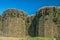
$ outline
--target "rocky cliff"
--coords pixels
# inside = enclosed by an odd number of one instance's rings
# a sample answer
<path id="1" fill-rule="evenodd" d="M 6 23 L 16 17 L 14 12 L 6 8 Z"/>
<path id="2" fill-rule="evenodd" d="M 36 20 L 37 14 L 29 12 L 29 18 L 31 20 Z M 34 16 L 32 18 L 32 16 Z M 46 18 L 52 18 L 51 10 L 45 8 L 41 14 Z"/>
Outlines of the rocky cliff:
<path id="1" fill-rule="evenodd" d="M 3 13 L 0 17 L 0 35 L 3 36 L 12 36 L 17 37 L 30 36 L 37 37 L 35 36 L 42 37 L 52 37 L 52 38 L 56 37 L 60 37 L 60 14 L 59 10 L 60 12 L 60 7 L 44 7 L 40 9 L 36 12 L 36 14 L 29 16 L 25 13 L 21 11 L 14 9 L 9 9 L 3 12 Z"/>
<path id="2" fill-rule="evenodd" d="M 3 35 L 6 36 L 25 36 L 26 34 L 26 29 L 25 31 L 26 27 L 26 20 L 27 16 L 24 12 L 16 10 L 17 9 L 10 9 L 6 10 L 2 16 L 2 27 Z"/>

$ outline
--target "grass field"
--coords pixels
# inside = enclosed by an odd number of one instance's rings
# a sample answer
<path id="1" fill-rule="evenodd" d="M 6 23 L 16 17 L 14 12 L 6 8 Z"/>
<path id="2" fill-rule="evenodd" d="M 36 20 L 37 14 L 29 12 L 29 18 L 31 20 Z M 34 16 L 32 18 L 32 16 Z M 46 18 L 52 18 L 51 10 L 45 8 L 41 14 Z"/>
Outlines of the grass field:
<path id="1" fill-rule="evenodd" d="M 28 40 L 54 40 L 52 38 L 48 38 L 42 37 L 28 37 Z"/>
<path id="2" fill-rule="evenodd" d="M 42 37 L 23 37 L 21 38 L 17 37 L 19 38 L 15 37 L 0 37 L 0 40 L 54 40 L 52 38 L 48 38 Z"/>

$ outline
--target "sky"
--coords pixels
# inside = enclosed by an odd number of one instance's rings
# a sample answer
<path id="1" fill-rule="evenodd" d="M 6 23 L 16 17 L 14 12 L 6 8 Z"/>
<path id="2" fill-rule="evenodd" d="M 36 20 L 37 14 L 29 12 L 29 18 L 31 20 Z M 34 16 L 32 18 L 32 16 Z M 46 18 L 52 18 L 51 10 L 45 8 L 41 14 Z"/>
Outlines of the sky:
<path id="1" fill-rule="evenodd" d="M 60 0 L 0 0 L 0 16 L 3 12 L 4 11 L 8 9 L 13 8 L 24 11 L 25 12 L 29 15 L 31 15 L 35 13 L 36 13 L 37 10 L 42 7 L 47 6 L 60 6 Z"/>

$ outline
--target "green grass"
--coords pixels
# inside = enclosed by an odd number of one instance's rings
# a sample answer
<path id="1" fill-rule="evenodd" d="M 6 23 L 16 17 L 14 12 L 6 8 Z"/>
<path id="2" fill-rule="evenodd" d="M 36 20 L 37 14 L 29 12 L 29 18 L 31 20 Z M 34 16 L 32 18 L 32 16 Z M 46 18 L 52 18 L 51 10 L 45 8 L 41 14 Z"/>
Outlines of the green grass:
<path id="1" fill-rule="evenodd" d="M 57 38 L 57 40 L 60 40 L 60 38 Z"/>
<path id="2" fill-rule="evenodd" d="M 29 40 L 53 40 L 53 38 L 45 37 L 36 37 L 26 36 L 24 37 L 16 37 L 19 38 L 27 38 Z"/>
<path id="3" fill-rule="evenodd" d="M 52 38 L 40 37 L 28 37 L 27 36 L 28 40 L 54 40 Z"/>

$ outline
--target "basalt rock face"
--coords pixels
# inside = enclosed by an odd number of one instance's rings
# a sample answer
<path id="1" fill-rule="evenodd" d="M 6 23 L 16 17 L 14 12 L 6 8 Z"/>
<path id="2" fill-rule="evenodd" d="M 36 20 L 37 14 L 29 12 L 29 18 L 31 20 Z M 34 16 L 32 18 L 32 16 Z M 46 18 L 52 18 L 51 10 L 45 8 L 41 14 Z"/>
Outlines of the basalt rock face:
<path id="1" fill-rule="evenodd" d="M 17 36 L 21 37 L 26 35 L 26 18 L 27 16 L 24 12 L 13 9 L 10 9 L 6 10 L 2 16 L 3 20 L 2 18 L 2 24 L 3 30 L 2 28 L 3 32 L 3 35 L 6 36 Z"/>
<path id="2" fill-rule="evenodd" d="M 41 37 L 52 37 L 53 38 L 60 37 L 60 30 L 59 32 L 60 27 L 59 29 L 60 25 L 59 26 L 60 22 L 60 11 L 59 13 L 60 8 L 58 7 L 46 7 L 39 9 L 36 13 L 32 21 L 31 22 L 31 23 L 28 29 L 32 29 L 29 31 L 32 32 L 28 34 L 31 36 L 35 36 L 34 37 L 36 36 Z"/>
<path id="3" fill-rule="evenodd" d="M 38 31 L 38 36 L 41 36 L 44 37 L 42 36 L 47 37 L 58 37 L 58 29 L 57 31 L 58 27 L 57 29 L 57 24 L 53 22 L 53 19 L 58 15 L 55 15 L 59 13 L 56 12 L 56 8 L 54 7 L 45 7 L 47 8 L 43 8 L 38 11 L 36 15 L 38 19 L 37 24 L 39 25 L 35 26 L 39 28 L 37 29 Z"/>
<path id="4" fill-rule="evenodd" d="M 2 16 L 0 16 L 0 35 L 1 37 L 3 33 L 2 30 Z"/>
<path id="5" fill-rule="evenodd" d="M 0 15 L 0 35 L 4 36 L 8 36 L 21 37 L 29 36 L 36 37 L 52 37 L 53 38 L 60 37 L 60 11 L 59 13 L 60 9 L 59 7 L 46 7 L 39 9 L 36 13 L 36 14 L 30 16 L 26 16 L 28 15 L 23 12 L 15 9 L 9 9 L 5 11 L 4 12 L 2 15 L 1 17 Z"/>

